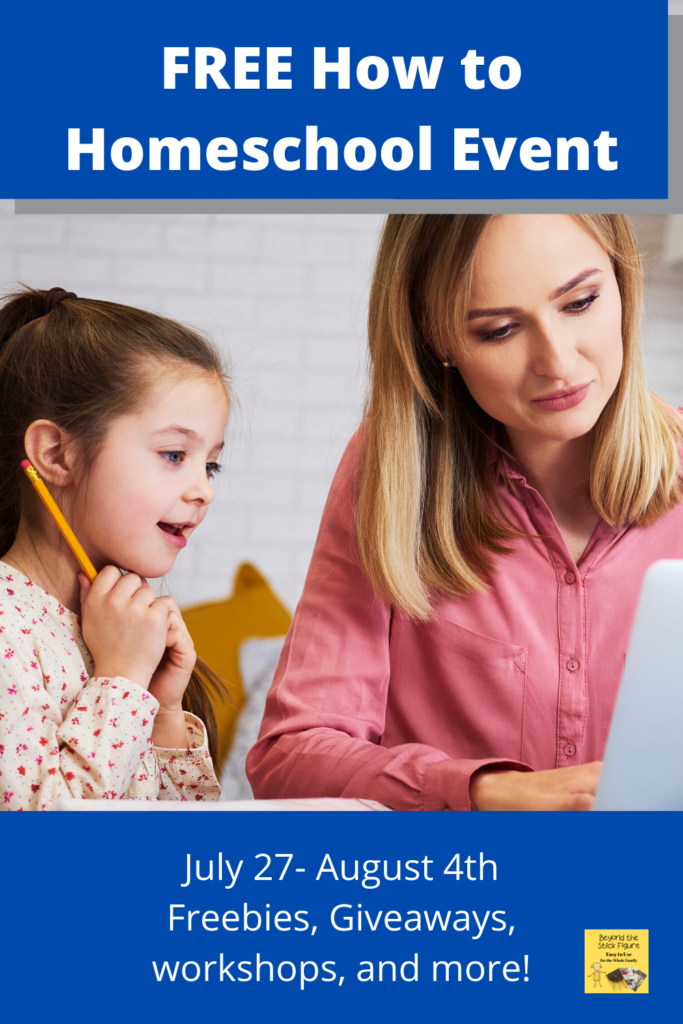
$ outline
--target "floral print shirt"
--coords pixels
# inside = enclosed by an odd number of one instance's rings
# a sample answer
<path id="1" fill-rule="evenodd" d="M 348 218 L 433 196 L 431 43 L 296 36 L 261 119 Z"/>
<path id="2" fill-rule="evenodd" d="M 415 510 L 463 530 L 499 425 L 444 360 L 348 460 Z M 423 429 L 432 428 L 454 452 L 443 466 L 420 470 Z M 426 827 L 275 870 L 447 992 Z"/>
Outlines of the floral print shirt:
<path id="1" fill-rule="evenodd" d="M 220 791 L 208 750 L 203 722 L 186 712 L 187 749 L 157 749 L 152 742 L 152 728 L 159 705 L 154 697 L 135 683 L 124 678 L 92 677 L 93 661 L 83 640 L 78 616 L 63 607 L 60 602 L 9 565 L 0 560 L 0 808 L 7 810 L 45 810 L 54 798 L 173 800 L 219 800 Z"/>

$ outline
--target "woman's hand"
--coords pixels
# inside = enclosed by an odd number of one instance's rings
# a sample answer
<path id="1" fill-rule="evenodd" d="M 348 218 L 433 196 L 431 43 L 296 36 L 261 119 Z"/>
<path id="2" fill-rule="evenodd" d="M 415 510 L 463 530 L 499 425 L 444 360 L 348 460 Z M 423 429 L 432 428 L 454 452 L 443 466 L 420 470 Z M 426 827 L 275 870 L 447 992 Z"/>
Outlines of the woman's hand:
<path id="1" fill-rule="evenodd" d="M 182 700 L 196 662 L 196 654 L 192 640 L 176 603 L 170 596 L 158 598 L 168 608 L 168 627 L 165 652 L 152 678 L 148 691 L 158 700 L 160 706 L 156 716 L 152 737 L 155 746 L 175 749 L 187 747 L 186 730 Z"/>
<path id="2" fill-rule="evenodd" d="M 478 810 L 575 811 L 591 811 L 594 800 L 602 762 L 592 763 L 557 769 L 533 772 L 488 768 L 479 769 L 473 776 L 470 783 L 470 798 Z"/>
<path id="3" fill-rule="evenodd" d="M 122 576 L 118 568 L 107 565 L 90 584 L 84 573 L 79 573 L 81 588 L 81 614 L 83 638 L 93 657 L 96 675 L 109 677 L 122 676 L 147 689 L 165 651 L 169 627 L 169 608 L 140 577 L 132 573 Z"/>

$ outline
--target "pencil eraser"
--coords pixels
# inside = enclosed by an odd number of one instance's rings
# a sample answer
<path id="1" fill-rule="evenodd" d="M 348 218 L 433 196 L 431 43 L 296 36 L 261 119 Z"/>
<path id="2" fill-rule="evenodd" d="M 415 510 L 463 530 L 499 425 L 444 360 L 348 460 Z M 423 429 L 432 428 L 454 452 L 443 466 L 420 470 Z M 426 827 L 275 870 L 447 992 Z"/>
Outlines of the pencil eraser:
<path id="1" fill-rule="evenodd" d="M 21 466 L 24 470 L 25 469 L 31 466 L 30 460 L 26 459 L 21 461 Z"/>

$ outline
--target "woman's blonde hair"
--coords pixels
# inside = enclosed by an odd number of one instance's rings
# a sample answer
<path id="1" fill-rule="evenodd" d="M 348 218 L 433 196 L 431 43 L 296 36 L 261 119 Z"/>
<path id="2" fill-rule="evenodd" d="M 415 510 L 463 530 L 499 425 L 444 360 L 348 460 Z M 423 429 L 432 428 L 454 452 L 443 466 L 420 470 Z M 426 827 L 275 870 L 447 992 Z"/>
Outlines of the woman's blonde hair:
<path id="1" fill-rule="evenodd" d="M 491 439 L 496 436 L 496 422 L 473 401 L 460 375 L 441 365 L 463 341 L 474 254 L 490 215 L 392 215 L 388 219 L 379 247 L 370 297 L 369 328 L 371 387 L 366 413 L 363 467 L 357 511 L 358 540 L 362 564 L 375 589 L 399 609 L 421 620 L 430 615 L 430 594 L 437 592 L 464 595 L 486 589 L 494 568 L 494 556 L 502 554 L 516 531 L 505 518 L 496 495 L 494 467 L 490 465 Z M 640 337 L 643 291 L 642 264 L 632 227 L 626 215 L 585 215 L 575 217 L 610 255 L 622 300 L 623 368 L 619 382 L 592 432 L 589 479 L 592 504 L 603 520 L 618 528 L 626 524 L 650 526 L 679 502 L 681 495 L 677 448 L 683 439 L 683 430 L 675 412 L 648 392 L 643 371 Z"/>

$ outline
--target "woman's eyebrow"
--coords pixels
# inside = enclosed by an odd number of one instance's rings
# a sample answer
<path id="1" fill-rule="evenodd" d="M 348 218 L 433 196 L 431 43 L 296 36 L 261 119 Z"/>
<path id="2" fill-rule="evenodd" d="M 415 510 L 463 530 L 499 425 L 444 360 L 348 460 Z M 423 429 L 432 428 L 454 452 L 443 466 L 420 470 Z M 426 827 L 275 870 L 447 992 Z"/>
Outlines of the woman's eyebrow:
<path id="1" fill-rule="evenodd" d="M 477 318 L 520 314 L 523 310 L 519 307 L 501 307 L 497 308 L 487 308 L 470 310 L 467 315 L 467 321 Z"/>
<path id="2" fill-rule="evenodd" d="M 523 310 L 519 307 L 493 307 L 489 308 L 474 309 L 468 312 L 467 317 L 467 321 L 484 317 L 490 317 L 522 314 Z M 556 299 L 570 291 L 584 280 L 596 274 L 603 273 L 599 268 L 591 268 L 583 271 L 574 277 L 569 281 L 554 291 L 549 297 L 551 301 Z"/>
<path id="3" fill-rule="evenodd" d="M 591 268 L 583 271 L 577 275 L 565 284 L 556 289 L 549 297 L 551 301 L 560 297 L 564 294 L 570 291 L 584 280 L 596 274 L 603 273 L 599 268 Z"/>

